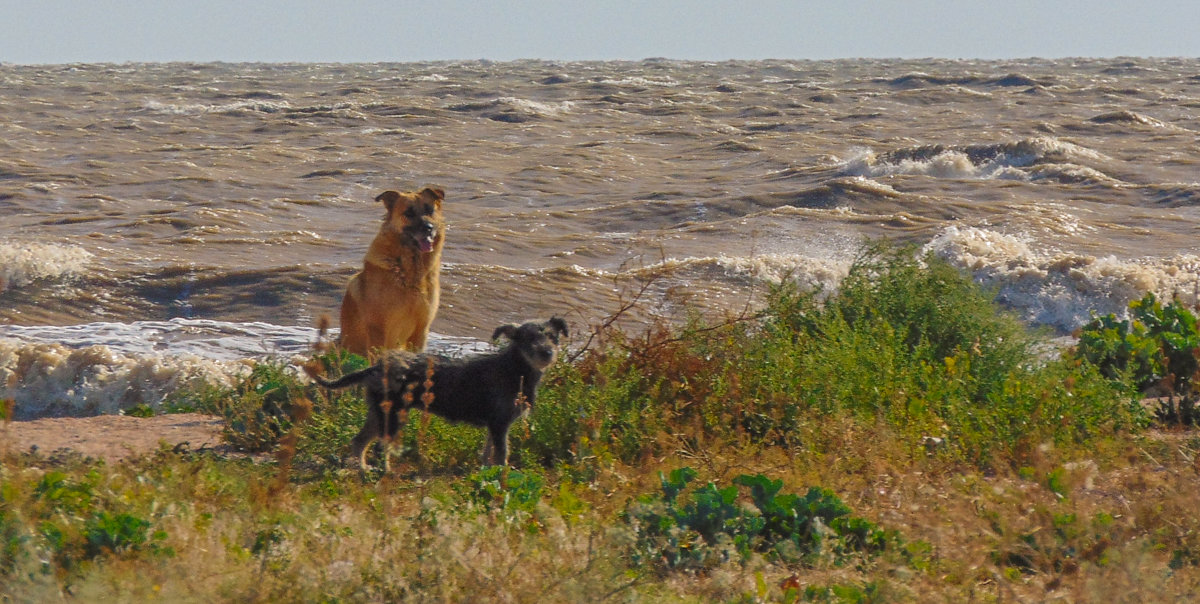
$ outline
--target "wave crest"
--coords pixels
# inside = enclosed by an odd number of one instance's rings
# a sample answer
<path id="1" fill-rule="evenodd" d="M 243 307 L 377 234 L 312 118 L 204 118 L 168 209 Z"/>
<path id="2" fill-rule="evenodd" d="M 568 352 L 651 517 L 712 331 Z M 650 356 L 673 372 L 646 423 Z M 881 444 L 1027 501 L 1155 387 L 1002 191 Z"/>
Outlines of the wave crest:
<path id="1" fill-rule="evenodd" d="M 0 242 L 0 292 L 12 287 L 21 287 L 34 281 L 56 279 L 73 276 L 82 273 L 88 266 L 93 255 L 80 247 L 49 244 L 31 243 Z"/>
<path id="2" fill-rule="evenodd" d="M 129 355 L 117 353 L 103 345 L 74 349 L 51 343 L 30 344 L 13 339 L 0 339 L 0 398 L 14 399 L 16 419 L 53 416 L 81 416 L 114 413 L 143 404 L 155 407 L 161 404 L 167 394 L 196 381 L 229 386 L 234 377 L 248 368 L 243 364 L 202 359 L 198 357 L 166 357 L 158 355 Z"/>
<path id="3" fill-rule="evenodd" d="M 1028 168 L 1045 164 L 1074 163 L 1082 164 L 1106 159 L 1104 155 L 1084 147 L 1050 137 L 1037 137 L 1008 143 L 985 145 L 949 146 L 937 144 L 903 148 L 881 153 L 865 151 L 842 163 L 841 172 L 849 175 L 875 177 L 901 174 L 933 176 L 943 178 L 1006 179 L 1029 180 L 1035 178 Z"/>
<path id="4" fill-rule="evenodd" d="M 1089 321 L 1093 313 L 1124 315 L 1129 303 L 1150 291 L 1164 299 L 1176 298 L 1186 304 L 1195 304 L 1200 294 L 1200 256 L 1180 255 L 1168 258 L 1131 260 L 1060 252 L 1036 252 L 1025 239 L 975 227 L 949 227 L 927 244 L 926 249 L 973 274 L 976 280 L 997 290 L 997 300 L 1021 312 L 1028 320 L 1069 332 Z"/>

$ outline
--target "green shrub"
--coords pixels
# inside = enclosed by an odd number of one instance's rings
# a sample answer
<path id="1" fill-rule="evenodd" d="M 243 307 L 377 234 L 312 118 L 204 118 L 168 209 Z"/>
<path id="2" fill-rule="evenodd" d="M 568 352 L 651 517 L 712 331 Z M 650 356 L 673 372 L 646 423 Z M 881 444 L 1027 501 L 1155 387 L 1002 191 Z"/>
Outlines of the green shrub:
<path id="1" fill-rule="evenodd" d="M 969 277 L 935 256 L 917 257 L 913 249 L 878 243 L 869 245 L 854 262 L 840 290 L 833 292 L 808 291 L 788 281 L 773 289 L 761 314 L 711 326 L 694 319 L 679 327 L 657 325 L 635 338 L 611 328 L 574 363 L 562 363 L 546 376 L 526 434 L 514 437 L 516 457 L 526 463 L 565 464 L 587 475 L 586 466 L 610 459 L 630 463 L 680 447 L 699 450 L 747 441 L 763 445 L 822 450 L 838 437 L 821 433 L 831 416 L 848 419 L 875 433 L 884 428 L 910 444 L 915 455 L 926 436 L 946 442 L 939 452 L 985 468 L 1005 459 L 1017 461 L 1044 442 L 1080 447 L 1098 436 L 1143 425 L 1143 414 L 1121 390 L 1090 366 L 1045 357 L 1037 335 L 994 303 Z"/>
<path id="2" fill-rule="evenodd" d="M 1023 325 L 992 302 L 992 297 L 955 268 L 935 256 L 916 257 L 913 249 L 878 243 L 869 245 L 855 260 L 839 290 L 823 301 L 816 295 L 797 292 L 795 286 L 785 282 L 771 297 L 767 312 L 770 333 L 794 342 L 801 352 L 812 353 L 812 348 L 830 348 L 827 358 L 821 359 L 831 372 L 847 369 L 861 373 L 839 381 L 861 390 L 840 393 L 832 399 L 851 405 L 862 405 L 862 388 L 875 388 L 879 377 L 942 365 L 952 358 L 971 358 L 963 373 L 954 376 L 965 388 L 961 394 L 979 400 L 994 392 L 1014 370 L 1036 358 L 1032 351 L 1033 339 Z M 929 385 L 929 376 L 915 381 L 915 386 Z M 894 402 L 868 396 L 865 400 L 886 404 Z M 815 369 L 814 363 L 804 363 L 805 369 Z"/>
<path id="3" fill-rule="evenodd" d="M 512 437 L 516 460 L 547 465 L 559 462 L 580 462 L 611 451 L 618 459 L 629 460 L 637 459 L 652 446 L 653 437 L 662 424 L 661 403 L 652 397 L 653 383 L 659 376 L 646 376 L 630 357 L 614 345 L 576 365 L 561 363 L 553 367 L 544 379 L 534 408 L 527 419 L 528 430 L 514 425 Z"/>
<path id="4" fill-rule="evenodd" d="M 99 472 L 93 470 L 87 473 L 82 481 L 72 480 L 66 473 L 56 470 L 50 470 L 43 475 L 38 483 L 35 491 L 40 501 L 47 505 L 42 511 L 43 515 L 48 516 L 56 512 L 60 512 L 72 515 L 85 515 L 90 513 L 95 501 L 94 489 L 100 478 Z"/>
<path id="5" fill-rule="evenodd" d="M 214 414 L 224 418 L 223 439 L 239 450 L 249 452 L 271 452 L 280 444 L 280 438 L 295 426 L 299 428 L 297 454 L 304 459 L 329 464 L 340 464 L 343 451 L 364 423 L 365 404 L 358 388 L 329 392 L 303 380 L 298 369 L 282 360 L 265 359 L 258 362 L 229 389 L 203 384 L 173 393 L 163 405 L 171 412 L 190 410 Z M 364 357 L 341 351 L 335 351 L 316 356 L 313 361 L 320 364 L 334 377 L 362 369 L 370 365 Z M 297 426 L 297 418 L 305 419 Z"/>
<path id="6" fill-rule="evenodd" d="M 944 450 L 974 464 L 987 467 L 997 458 L 1020 456 L 1042 442 L 1077 445 L 1103 434 L 1140 425 L 1139 409 L 1095 371 L 1072 362 L 1042 359 L 1036 351 L 1036 340 L 1019 321 L 996 306 L 989 295 L 948 264 L 930 255 L 920 260 L 909 249 L 871 245 L 853 265 L 841 289 L 825 298 L 784 283 L 770 297 L 761 341 L 744 355 L 742 396 L 764 402 L 760 409 L 785 434 L 796 421 L 796 406 L 823 414 L 846 414 L 863 422 L 882 422 L 913 444 L 930 435 L 948 442 Z"/>
<path id="7" fill-rule="evenodd" d="M 653 564 L 665 569 L 701 570 L 732 561 L 747 561 L 754 552 L 785 563 L 813 563 L 824 557 L 837 565 L 857 555 L 872 555 L 900 542 L 896 532 L 882 530 L 867 520 L 851 516 L 851 510 L 833 492 L 817 487 L 810 488 L 805 495 L 781 494 L 782 481 L 769 479 L 762 475 L 741 475 L 733 479 L 733 485 L 722 488 L 711 482 L 683 493 L 698 472 L 685 466 L 661 476 L 662 495 L 647 495 L 630 504 L 623 515 L 636 532 L 636 543 L 631 557 L 635 564 Z"/>
<path id="8" fill-rule="evenodd" d="M 147 404 L 143 403 L 122 411 L 125 416 L 144 418 L 153 417 L 156 415 L 154 408 Z"/>

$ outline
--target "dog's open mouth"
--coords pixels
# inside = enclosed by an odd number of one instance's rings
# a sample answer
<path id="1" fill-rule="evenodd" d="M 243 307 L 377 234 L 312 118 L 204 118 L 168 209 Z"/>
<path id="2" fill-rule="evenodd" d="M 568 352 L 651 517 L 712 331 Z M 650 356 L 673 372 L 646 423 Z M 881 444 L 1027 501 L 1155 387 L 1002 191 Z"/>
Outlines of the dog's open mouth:
<path id="1" fill-rule="evenodd" d="M 422 253 L 428 253 L 433 251 L 435 242 L 435 238 L 432 236 L 426 236 L 418 238 L 418 247 Z"/>

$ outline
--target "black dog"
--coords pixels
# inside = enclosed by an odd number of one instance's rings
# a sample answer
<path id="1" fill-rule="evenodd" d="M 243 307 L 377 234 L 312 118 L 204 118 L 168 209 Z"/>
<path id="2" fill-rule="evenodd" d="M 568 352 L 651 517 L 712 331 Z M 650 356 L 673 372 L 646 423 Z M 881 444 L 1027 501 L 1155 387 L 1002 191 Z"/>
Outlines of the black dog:
<path id="1" fill-rule="evenodd" d="M 508 461 L 507 437 L 511 424 L 531 408 L 535 400 L 537 386 L 545 370 L 554 362 L 560 335 L 569 335 L 564 319 L 553 317 L 544 323 L 530 322 L 520 325 L 502 325 L 493 332 L 493 340 L 505 335 L 512 342 L 497 352 L 457 359 L 435 354 L 415 354 L 393 350 L 373 366 L 332 381 L 327 381 L 310 371 L 310 375 L 326 388 L 341 388 L 365 382 L 368 413 L 364 427 L 353 439 L 351 449 L 365 472 L 367 445 L 380 437 L 390 442 L 399 428 L 399 411 L 414 407 L 421 408 L 447 419 L 487 427 L 489 435 L 483 461 L 506 466 Z M 386 447 L 383 467 L 390 469 Z"/>

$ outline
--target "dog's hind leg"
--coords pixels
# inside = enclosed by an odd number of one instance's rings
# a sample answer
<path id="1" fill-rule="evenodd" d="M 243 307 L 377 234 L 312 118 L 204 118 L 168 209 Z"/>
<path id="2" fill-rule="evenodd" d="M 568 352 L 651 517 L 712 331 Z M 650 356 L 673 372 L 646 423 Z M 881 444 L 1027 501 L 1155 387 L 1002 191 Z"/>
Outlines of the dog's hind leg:
<path id="1" fill-rule="evenodd" d="M 367 457 L 371 444 L 382 437 L 384 433 L 382 429 L 383 418 L 377 403 L 370 400 L 372 396 L 368 395 L 368 409 L 363 427 L 351 442 L 351 455 L 358 458 L 361 471 L 365 473 L 368 469 Z"/>
<path id="2" fill-rule="evenodd" d="M 369 342 L 365 328 L 363 324 L 355 292 L 357 287 L 357 276 L 351 282 L 344 297 L 339 318 L 340 333 L 338 343 L 341 348 L 361 355 L 366 356 L 369 348 Z"/>
<path id="3" fill-rule="evenodd" d="M 375 435 L 368 432 L 366 427 L 364 426 L 363 430 L 358 433 L 351 442 L 351 450 L 352 456 L 358 459 L 361 472 L 365 474 L 368 470 L 367 457 L 369 447 L 375 440 Z"/>

